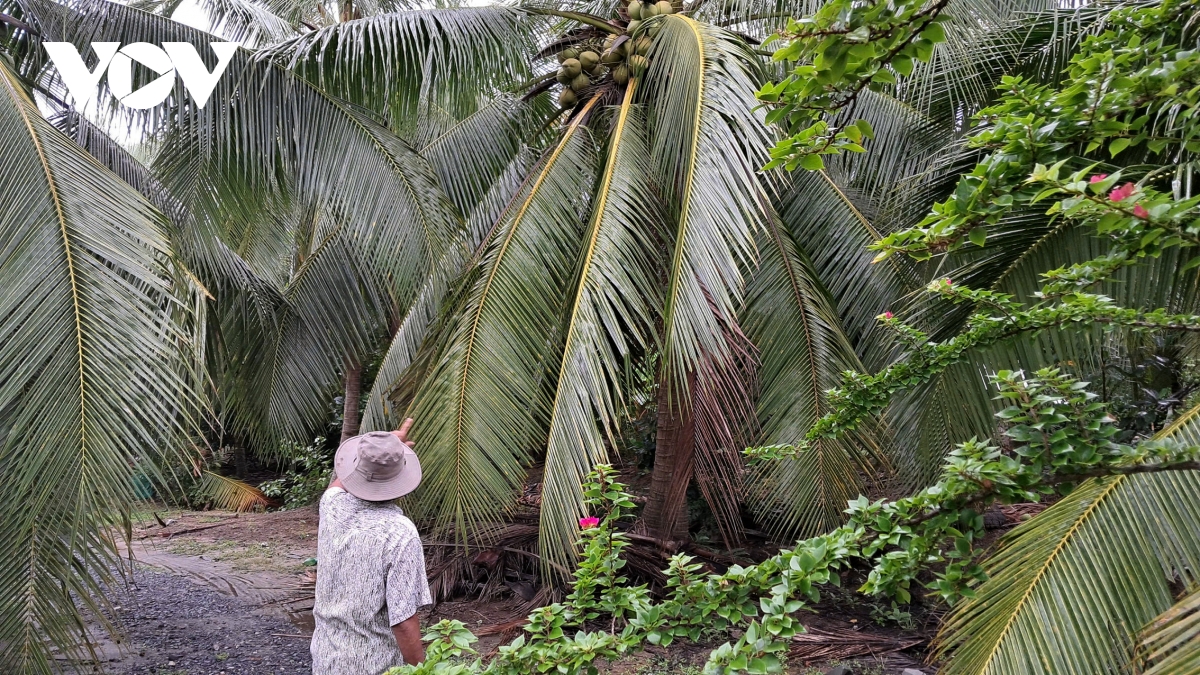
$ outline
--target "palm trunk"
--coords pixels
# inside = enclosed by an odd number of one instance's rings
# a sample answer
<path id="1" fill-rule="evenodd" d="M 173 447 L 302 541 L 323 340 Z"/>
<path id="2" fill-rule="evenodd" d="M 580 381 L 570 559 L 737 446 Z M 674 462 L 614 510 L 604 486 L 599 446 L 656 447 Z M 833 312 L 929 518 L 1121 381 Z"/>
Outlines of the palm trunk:
<path id="1" fill-rule="evenodd" d="M 248 459 L 245 446 L 241 443 L 237 443 L 232 446 L 232 454 L 234 462 L 235 477 L 242 480 L 247 478 L 249 469 L 248 464 Z"/>
<path id="2" fill-rule="evenodd" d="M 358 365 L 347 367 L 345 378 L 345 388 L 343 408 L 343 422 L 340 442 L 344 442 L 348 439 L 359 434 L 360 422 L 360 404 L 362 367 Z"/>
<path id="3" fill-rule="evenodd" d="M 690 406 L 685 405 L 678 395 L 670 395 L 670 386 L 664 382 L 659 386 L 655 458 L 651 479 L 651 488 L 645 513 L 645 521 L 648 534 L 663 542 L 681 542 L 688 540 L 688 520 L 686 506 L 686 492 L 692 476 L 695 432 Z"/>

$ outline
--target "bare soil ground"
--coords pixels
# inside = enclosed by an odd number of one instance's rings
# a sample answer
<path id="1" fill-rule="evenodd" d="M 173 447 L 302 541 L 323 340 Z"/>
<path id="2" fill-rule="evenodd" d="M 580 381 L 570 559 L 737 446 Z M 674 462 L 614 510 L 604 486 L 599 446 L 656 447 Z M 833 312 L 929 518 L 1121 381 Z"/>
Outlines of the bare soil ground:
<path id="1" fill-rule="evenodd" d="M 279 512 L 241 514 L 160 510 L 149 507 L 135 520 L 133 554 L 138 563 L 132 582 L 118 601 L 117 619 L 125 638 L 120 644 L 100 639 L 98 663 L 81 663 L 76 670 L 124 675 L 290 675 L 310 672 L 309 640 L 312 630 L 313 569 L 304 562 L 316 554 L 317 514 L 315 507 Z M 925 642 L 911 631 L 876 625 L 870 606 L 850 594 L 836 594 L 821 602 L 820 613 L 803 618 L 811 634 L 795 645 L 789 659 L 791 674 L 819 675 L 835 664 L 852 663 L 854 675 L 897 675 L 905 668 L 919 668 Z M 447 617 L 462 621 L 481 637 L 476 647 L 485 656 L 520 633 L 520 621 L 528 613 L 519 597 L 509 597 L 494 601 L 450 601 L 424 610 L 423 626 Z M 666 649 L 654 647 L 613 664 L 603 664 L 601 672 L 613 675 L 699 675 L 709 652 L 722 640 L 675 644 Z"/>

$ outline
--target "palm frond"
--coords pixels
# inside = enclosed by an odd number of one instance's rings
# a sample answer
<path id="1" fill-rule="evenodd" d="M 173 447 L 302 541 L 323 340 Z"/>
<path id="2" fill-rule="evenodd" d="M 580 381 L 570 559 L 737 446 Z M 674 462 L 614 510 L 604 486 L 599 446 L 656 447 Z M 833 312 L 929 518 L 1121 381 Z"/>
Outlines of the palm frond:
<path id="1" fill-rule="evenodd" d="M 1141 675 L 1195 675 L 1200 672 L 1200 586 L 1182 598 L 1173 606 L 1158 617 L 1140 633 L 1137 645 L 1138 671 Z"/>
<path id="2" fill-rule="evenodd" d="M 895 307 L 898 300 L 920 284 L 919 278 L 901 262 L 871 265 L 873 254 L 865 247 L 883 236 L 863 200 L 857 199 L 858 191 L 830 172 L 806 172 L 795 175 L 789 189 L 780 200 L 779 215 L 789 233 L 808 256 L 815 272 L 835 301 L 841 324 L 862 357 L 877 361 L 888 353 L 874 354 L 870 348 L 878 314 Z"/>
<path id="3" fill-rule="evenodd" d="M 556 329 L 582 235 L 583 212 L 596 167 L 596 154 L 591 135 L 583 124 L 594 103 L 577 115 L 505 212 L 482 254 L 482 272 L 474 283 L 466 309 L 455 319 L 451 336 L 418 390 L 411 415 L 422 422 L 413 430 L 422 454 L 424 481 L 413 508 L 418 515 L 455 528 L 459 536 L 506 511 L 513 503 L 514 490 L 525 481 L 525 468 L 543 439 L 544 378 L 546 354 L 559 342 Z"/>
<path id="4" fill-rule="evenodd" d="M 673 249 L 664 308 L 663 331 L 663 363 L 666 380 L 682 395 L 688 391 L 688 376 L 708 359 L 720 364 L 733 358 L 731 347 L 723 341 L 726 326 L 735 326 L 744 288 L 744 270 L 756 260 L 753 232 L 764 227 L 769 207 L 757 170 L 766 163 L 771 140 L 752 96 L 758 82 L 757 62 L 741 39 L 683 16 L 671 15 L 655 20 L 661 27 L 650 53 L 651 69 L 646 73 L 643 93 L 652 111 L 650 122 L 651 151 L 673 218 L 678 218 L 669 244 Z"/>
<path id="5" fill-rule="evenodd" d="M 1175 603 L 1171 587 L 1178 581 L 1190 586 L 1200 580 L 1200 471 L 1169 472 L 1108 477 L 1084 482 L 1067 496 L 1007 536 L 998 552 L 984 563 L 989 578 L 976 589 L 976 596 L 955 608 L 942 627 L 938 654 L 949 658 L 944 671 L 950 675 L 987 673 L 993 675 L 1078 672 L 1085 673 L 1123 672 L 1131 658 L 1135 633 Z M 1190 443 L 1200 440 L 1200 407 L 1194 408 L 1158 436 Z"/>
<path id="6" fill-rule="evenodd" d="M 336 228 L 325 236 L 305 258 L 284 292 L 287 306 L 277 332 L 251 345 L 270 345 L 265 353 L 245 355 L 249 374 L 244 384 L 251 408 L 243 416 L 253 434 L 257 449 L 266 455 L 277 451 L 281 439 L 304 439 L 328 416 L 330 402 L 339 388 L 347 368 L 363 363 L 382 336 L 386 322 L 387 301 L 367 269 L 356 262 L 355 250 Z"/>
<path id="7" fill-rule="evenodd" d="M 541 20 L 531 19 L 517 9 L 503 5 L 403 11 L 342 22 L 272 46 L 259 53 L 258 59 L 281 62 L 332 94 L 382 114 L 387 114 L 399 130 L 425 105 L 433 103 L 460 119 L 476 109 L 480 93 L 491 94 L 509 89 L 528 78 L 528 55 L 536 52 L 534 33 Z"/>
<path id="8" fill-rule="evenodd" d="M 182 205 L 158 179 L 149 168 L 132 155 L 106 133 L 77 111 L 67 110 L 47 118 L 53 125 L 91 154 L 103 165 L 141 193 L 147 200 L 170 219 L 173 224 L 182 222 L 185 218 Z"/>
<path id="9" fill-rule="evenodd" d="M 213 33 L 231 41 L 236 41 L 247 47 L 260 47 L 292 38 L 298 34 L 299 22 L 278 15 L 268 5 L 252 0 L 201 0 L 198 4 L 208 18 L 210 29 Z M 165 4 L 178 5 L 170 2 Z"/>
<path id="10" fill-rule="evenodd" d="M 7 543 L 0 555 L 0 671 L 40 673 L 52 671 L 52 644 L 75 656 L 88 649 L 79 642 L 80 613 L 92 615 L 107 628 L 101 609 L 117 555 L 111 532 L 136 497 L 132 479 L 141 458 L 178 453 L 182 439 L 194 432 L 198 397 L 190 375 L 197 338 L 189 329 L 187 288 L 173 285 L 166 220 L 145 199 L 43 119 L 6 64 L 0 61 L 0 164 L 7 183 L 0 195 L 0 375 L 0 471 L 7 478 L 0 487 L 0 537 Z"/>
<path id="11" fill-rule="evenodd" d="M 863 369 L 842 330 L 830 298 L 789 233 L 775 221 L 759 239 L 760 265 L 749 284 L 743 322 L 760 353 L 758 416 L 763 422 L 760 444 L 798 443 L 808 429 L 830 409 L 825 392 L 839 384 L 842 371 Z M 787 537 L 811 535 L 837 527 L 842 521 L 846 502 L 862 493 L 865 478 L 888 463 L 870 428 L 845 434 L 841 439 L 820 441 L 803 457 L 758 465 L 750 474 L 748 500 L 751 507 L 772 532 Z"/>
<path id="12" fill-rule="evenodd" d="M 256 487 L 240 480 L 205 470 L 202 474 L 200 483 L 197 489 L 199 496 L 207 500 L 214 509 L 240 512 L 245 512 L 270 505 L 271 500 Z"/>
<path id="13" fill-rule="evenodd" d="M 427 163 L 375 119 L 268 59 L 239 49 L 211 97 L 228 104 L 195 108 L 180 84 L 164 104 L 131 121 L 145 132 L 155 134 L 176 130 L 191 138 L 193 151 L 200 153 L 195 174 L 201 177 L 214 175 L 203 169 L 203 163 L 215 163 L 226 185 L 236 182 L 271 204 L 283 190 L 288 201 L 301 207 L 333 212 L 346 221 L 348 234 L 364 260 L 380 277 L 388 278 L 399 303 L 406 305 L 422 282 L 432 260 L 436 260 L 462 225 Z M 67 6 L 44 0 L 17 0 L 44 38 L 74 42 L 82 50 L 91 41 L 140 39 L 148 42 L 187 41 L 206 51 L 214 37 L 167 19 L 103 0 L 76 0 Z M 49 70 L 41 81 L 54 81 Z M 203 195 L 205 184 L 193 192 Z"/>
<path id="14" fill-rule="evenodd" d="M 413 139 L 418 142 L 419 154 L 430 163 L 445 193 L 463 215 L 469 215 L 489 191 L 496 180 L 506 171 L 526 143 L 530 127 L 540 124 L 533 107 L 508 94 L 500 94 L 463 120 L 451 120 L 446 128 L 424 129 L 423 138 Z"/>
<path id="15" fill-rule="evenodd" d="M 643 349 L 653 341 L 657 277 L 653 261 L 661 211 L 646 179 L 650 168 L 642 112 L 634 103 L 635 83 L 627 88 L 613 125 L 606 164 L 599 181 L 565 329 L 565 345 L 557 364 L 542 491 L 539 548 L 543 559 L 569 569 L 575 561 L 578 519 L 587 515 L 581 487 L 585 476 L 597 464 L 609 461 L 606 442 L 612 443 L 621 404 L 619 387 L 622 365 L 633 351 Z"/>
<path id="16" fill-rule="evenodd" d="M 419 350 L 430 336 L 430 331 L 446 296 L 463 272 L 463 266 L 478 248 L 519 189 L 529 170 L 530 159 L 526 151 L 514 157 L 505 171 L 491 186 L 487 193 L 470 214 L 461 240 L 455 243 L 435 266 L 413 303 L 400 321 L 381 364 L 365 406 L 362 429 L 366 431 L 398 427 L 402 420 L 387 410 L 385 403 L 388 395 L 398 384 L 416 358 Z"/>

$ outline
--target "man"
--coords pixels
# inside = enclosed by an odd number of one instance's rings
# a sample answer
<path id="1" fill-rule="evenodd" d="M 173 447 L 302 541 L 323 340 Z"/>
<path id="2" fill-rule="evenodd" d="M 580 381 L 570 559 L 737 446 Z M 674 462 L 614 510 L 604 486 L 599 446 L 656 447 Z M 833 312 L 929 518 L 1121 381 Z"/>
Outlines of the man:
<path id="1" fill-rule="evenodd" d="M 314 675 L 377 675 L 395 666 L 420 663 L 425 659 L 416 610 L 432 602 L 425 572 L 422 544 L 415 526 L 392 501 L 414 490 L 421 480 L 421 468 L 407 435 L 414 421 L 408 418 L 397 432 L 373 432 L 345 440 L 337 450 L 334 463 L 335 478 L 320 501 L 316 593 L 314 609 L 315 628 L 311 644 Z"/>

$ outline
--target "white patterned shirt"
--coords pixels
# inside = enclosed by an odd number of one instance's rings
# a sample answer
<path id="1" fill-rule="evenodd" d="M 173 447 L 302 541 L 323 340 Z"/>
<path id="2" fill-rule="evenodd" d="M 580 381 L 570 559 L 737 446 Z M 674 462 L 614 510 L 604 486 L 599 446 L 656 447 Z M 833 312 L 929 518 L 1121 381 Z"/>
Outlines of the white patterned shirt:
<path id="1" fill-rule="evenodd" d="M 416 527 L 394 503 L 376 503 L 362 500 L 335 486 L 327 490 L 320 501 L 316 592 L 314 610 L 315 626 L 311 648 L 314 675 L 377 675 L 394 666 L 403 665 L 403 659 L 390 627 L 412 617 L 420 607 L 431 603 L 422 547 Z"/>

